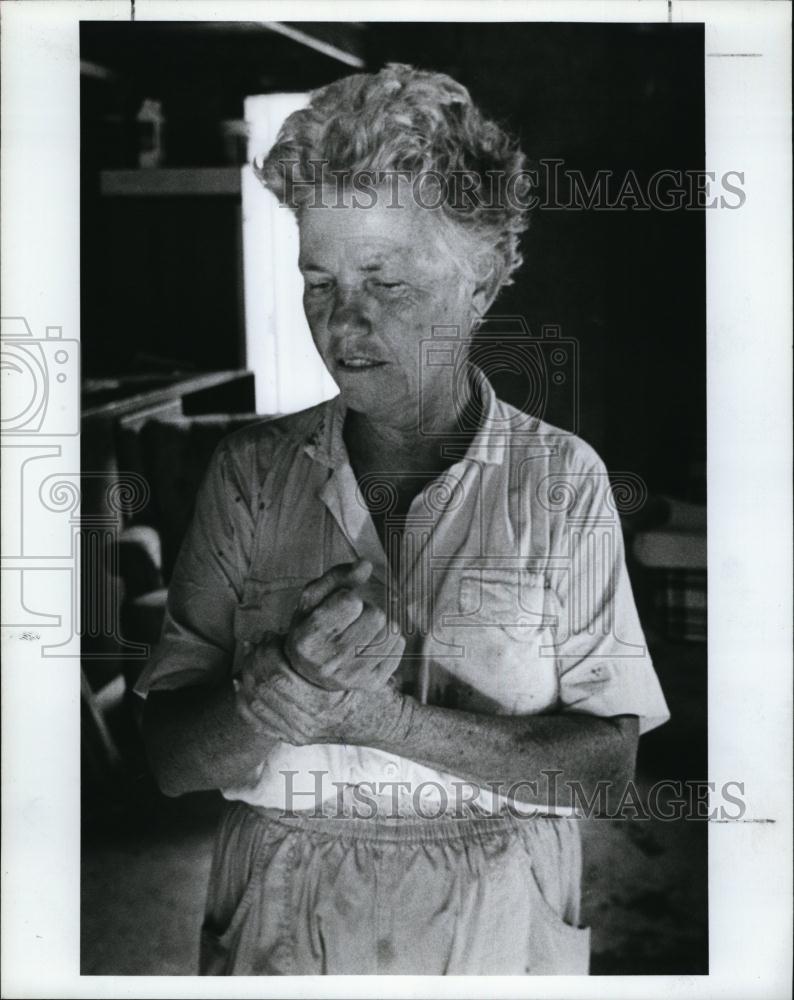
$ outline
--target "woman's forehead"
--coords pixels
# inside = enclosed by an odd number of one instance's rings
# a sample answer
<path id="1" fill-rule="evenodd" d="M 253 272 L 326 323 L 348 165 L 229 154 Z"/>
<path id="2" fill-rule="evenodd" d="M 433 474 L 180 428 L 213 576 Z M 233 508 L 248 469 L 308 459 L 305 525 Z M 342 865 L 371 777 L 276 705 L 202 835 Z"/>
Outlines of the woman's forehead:
<path id="1" fill-rule="evenodd" d="M 307 256 L 321 252 L 372 257 L 373 263 L 382 262 L 396 255 L 420 255 L 433 252 L 438 246 L 442 222 L 435 213 L 408 204 L 392 205 L 385 199 L 368 206 L 360 205 L 333 206 L 328 205 L 307 207 L 300 213 L 299 224 L 301 248 L 301 263 L 305 266 Z"/>

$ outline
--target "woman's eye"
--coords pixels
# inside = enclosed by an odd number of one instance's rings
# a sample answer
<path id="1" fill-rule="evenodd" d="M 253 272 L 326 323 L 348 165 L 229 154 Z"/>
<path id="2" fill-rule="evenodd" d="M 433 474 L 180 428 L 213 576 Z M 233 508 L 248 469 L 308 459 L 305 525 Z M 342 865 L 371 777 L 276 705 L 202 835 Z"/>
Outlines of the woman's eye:
<path id="1" fill-rule="evenodd" d="M 377 287 L 387 290 L 393 290 L 400 289 L 404 287 L 404 283 L 399 281 L 395 282 L 377 281 L 375 283 Z"/>
<path id="2" fill-rule="evenodd" d="M 331 286 L 331 281 L 313 281 L 307 283 L 308 290 L 312 292 L 323 292 L 328 290 Z"/>

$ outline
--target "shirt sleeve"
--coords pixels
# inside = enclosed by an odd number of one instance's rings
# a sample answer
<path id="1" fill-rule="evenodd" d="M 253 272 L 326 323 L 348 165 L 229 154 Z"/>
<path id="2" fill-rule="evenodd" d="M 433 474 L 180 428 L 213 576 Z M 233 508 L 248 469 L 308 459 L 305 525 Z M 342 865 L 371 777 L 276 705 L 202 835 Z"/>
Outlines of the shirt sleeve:
<path id="1" fill-rule="evenodd" d="M 235 609 L 241 598 L 242 586 L 253 538 L 253 522 L 244 485 L 240 483 L 228 445 L 223 441 L 214 454 L 197 496 L 194 516 L 180 551 L 169 586 L 164 623 L 160 640 L 135 687 L 135 692 L 144 697 L 152 690 L 171 690 L 187 686 L 218 682 L 230 674 L 234 646 L 233 627 Z"/>
<path id="2" fill-rule="evenodd" d="M 557 496 L 565 495 L 567 510 L 554 557 L 555 590 L 560 602 L 556 647 L 561 709 L 606 717 L 626 714 L 638 716 L 641 734 L 669 720 L 670 714 L 651 660 L 635 604 L 626 566 L 621 524 L 606 468 L 593 452 L 591 460 L 580 470 L 560 474 Z"/>

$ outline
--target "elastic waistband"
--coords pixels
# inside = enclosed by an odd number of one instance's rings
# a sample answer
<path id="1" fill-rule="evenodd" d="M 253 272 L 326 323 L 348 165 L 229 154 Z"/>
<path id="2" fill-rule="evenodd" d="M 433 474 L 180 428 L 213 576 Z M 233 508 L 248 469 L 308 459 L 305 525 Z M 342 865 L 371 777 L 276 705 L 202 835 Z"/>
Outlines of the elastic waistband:
<path id="1" fill-rule="evenodd" d="M 423 817 L 392 817 L 377 816 L 370 818 L 315 816 L 310 813 L 285 813 L 275 809 L 240 803 L 245 808 L 264 820 L 318 837 L 376 842 L 416 844 L 431 842 L 462 840 L 481 840 L 495 836 L 503 836 L 553 826 L 558 834 L 562 832 L 562 827 L 576 824 L 570 817 L 541 816 L 519 817 L 509 813 L 504 814 L 455 818 L 444 816 L 435 819 Z"/>

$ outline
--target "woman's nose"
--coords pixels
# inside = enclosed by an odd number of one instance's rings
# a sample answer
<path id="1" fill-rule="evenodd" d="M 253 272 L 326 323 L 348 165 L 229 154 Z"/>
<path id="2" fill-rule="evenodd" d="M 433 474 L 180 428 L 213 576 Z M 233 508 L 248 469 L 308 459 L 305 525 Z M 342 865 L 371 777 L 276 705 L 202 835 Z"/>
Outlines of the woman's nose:
<path id="1" fill-rule="evenodd" d="M 332 335 L 345 337 L 352 334 L 369 332 L 370 325 L 365 303 L 361 294 L 353 290 L 347 290 L 339 288 L 337 290 L 332 310 L 328 320 L 328 330 Z"/>

